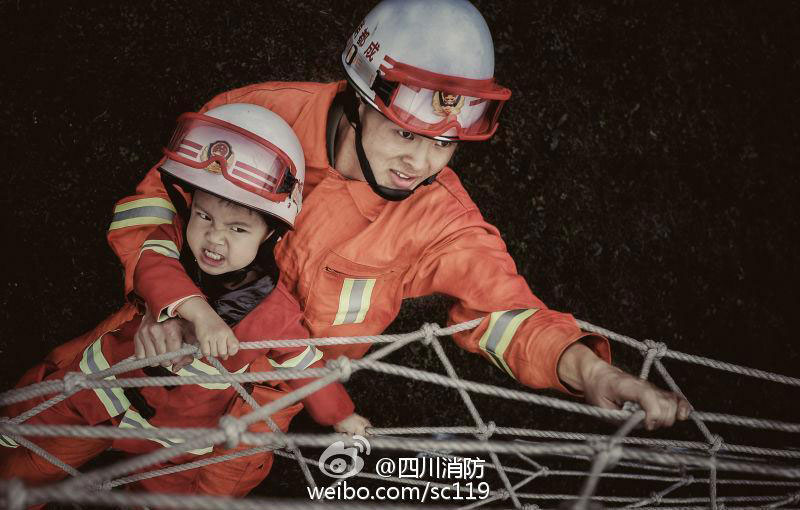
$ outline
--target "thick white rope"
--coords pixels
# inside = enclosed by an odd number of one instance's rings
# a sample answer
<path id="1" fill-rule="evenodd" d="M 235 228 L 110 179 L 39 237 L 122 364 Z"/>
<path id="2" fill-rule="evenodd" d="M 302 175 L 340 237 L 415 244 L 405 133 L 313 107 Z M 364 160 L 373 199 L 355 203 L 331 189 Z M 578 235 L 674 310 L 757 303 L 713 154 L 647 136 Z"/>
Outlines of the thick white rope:
<path id="1" fill-rule="evenodd" d="M 444 328 L 427 324 L 418 332 L 400 335 L 279 341 L 299 345 L 327 345 L 349 343 L 389 343 L 385 347 L 358 361 L 343 359 L 334 363 L 332 368 L 301 371 L 282 371 L 279 378 L 322 377 L 326 382 L 314 381 L 319 385 L 309 392 L 309 385 L 282 398 L 233 422 L 221 423 L 221 428 L 204 431 L 189 429 L 184 436 L 176 436 L 176 432 L 184 432 L 184 429 L 157 429 L 151 432 L 160 437 L 190 437 L 188 442 L 169 449 L 169 453 L 154 452 L 130 462 L 124 461 L 101 475 L 97 472 L 79 476 L 81 486 L 94 485 L 114 476 L 171 458 L 199 445 L 226 443 L 235 445 L 241 441 L 250 444 L 265 444 L 269 448 L 285 446 L 289 440 L 301 445 L 328 446 L 331 440 L 329 436 L 320 444 L 320 436 L 272 434 L 253 434 L 246 431 L 247 426 L 298 400 L 338 378 L 346 379 L 354 371 L 364 368 L 457 388 L 477 427 L 462 427 L 460 433 L 476 434 L 480 441 L 437 441 L 415 440 L 412 449 L 433 448 L 445 448 L 452 451 L 486 451 L 494 458 L 493 467 L 500 473 L 506 488 L 492 493 L 492 500 L 511 498 L 515 508 L 530 508 L 530 505 L 521 505 L 515 491 L 539 476 L 547 476 L 559 473 L 540 466 L 537 472 L 528 471 L 527 478 L 513 485 L 505 475 L 506 471 L 519 473 L 527 470 L 502 467 L 496 453 L 537 454 L 548 451 L 552 454 L 589 456 L 595 459 L 592 471 L 587 479 L 579 502 L 601 500 L 591 495 L 598 479 L 615 474 L 602 472 L 604 466 L 619 458 L 625 458 L 668 465 L 675 464 L 704 467 L 710 470 L 711 495 L 707 500 L 713 505 L 739 500 L 728 498 L 716 498 L 716 484 L 726 480 L 716 480 L 716 470 L 722 469 L 793 478 L 800 478 L 800 468 L 761 466 L 749 462 L 717 458 L 716 453 L 721 450 L 757 455 L 769 455 L 788 458 L 797 458 L 796 451 L 759 448 L 726 444 L 705 428 L 703 421 L 713 421 L 743 426 L 791 432 L 800 432 L 800 424 L 764 420 L 714 413 L 691 412 L 712 447 L 706 447 L 711 458 L 669 453 L 648 452 L 632 448 L 624 448 L 622 444 L 636 444 L 644 439 L 625 437 L 638 418 L 633 410 L 592 412 L 593 407 L 555 399 L 554 403 L 546 397 L 530 400 L 525 393 L 460 380 L 435 337 L 469 329 L 480 323 L 480 318 L 466 323 Z M 522 430 L 496 428 L 492 422 L 487 426 L 480 417 L 466 390 L 540 404 L 589 415 L 628 421 L 615 436 L 605 443 L 605 447 L 581 445 L 526 445 L 502 443 L 488 440 L 492 433 L 506 433 L 510 435 L 533 435 L 547 432 Z M 186 383 L 215 382 L 220 378 L 244 391 L 238 383 L 263 381 L 275 378 L 273 373 L 257 374 L 259 378 L 249 380 L 239 376 L 256 374 L 227 374 L 221 369 L 221 376 L 212 376 L 206 381 L 204 377 L 120 379 L 105 382 L 102 378 L 153 363 L 156 358 L 141 360 L 127 360 L 104 371 L 86 376 L 82 374 L 72 375 L 63 381 L 49 381 L 29 387 L 0 394 L 0 406 L 29 398 L 62 391 L 63 393 L 37 406 L 37 412 L 80 390 L 95 387 L 123 387 L 170 383 L 162 379 L 195 379 Z M 653 365 L 657 368 L 673 391 L 681 392 L 659 361 L 667 357 L 791 385 L 800 385 L 800 380 L 767 372 L 670 351 L 662 344 L 648 340 L 641 342 L 581 322 L 584 329 L 602 334 L 614 340 L 620 341 L 640 350 L 645 356 L 641 374 L 645 378 Z M 433 346 L 446 368 L 449 377 L 382 363 L 376 360 L 421 337 Z M 641 508 L 651 503 L 679 502 L 662 497 L 683 485 L 697 482 L 689 477 L 681 477 L 664 490 L 654 494 L 648 499 L 636 498 L 631 507 Z M 36 413 L 32 410 L 12 420 L 0 423 L 0 431 L 8 433 L 31 433 L 38 428 L 46 426 L 18 425 Z M 798 494 L 780 496 L 777 500 L 757 499 L 748 501 L 775 501 L 770 507 L 777 507 L 797 501 Z M 373 446 L 400 449 L 397 444 L 392 445 L 390 438 L 373 438 Z M 661 440 L 663 447 L 696 448 L 704 443 L 684 442 L 679 447 L 674 442 Z M 275 341 L 251 342 L 242 348 L 260 348 L 281 346 Z M 171 359 L 183 351 L 194 352 L 197 348 L 188 346 L 175 353 L 167 353 L 157 358 Z M 53 487 L 72 490 L 76 480 L 72 479 Z M 82 434 L 93 427 L 73 427 L 71 433 Z M 10 500 L 15 492 L 19 493 L 19 484 L 13 484 L 8 493 Z M 307 465 L 298 450 L 295 456 L 302 466 Z M 477 507 L 489 502 L 484 500 L 469 506 Z M 394 429 L 379 429 L 374 432 L 388 433 Z M 78 437 L 108 437 L 94 434 Z M 692 503 L 692 498 L 684 498 L 681 502 Z M 114 433 L 130 431 L 113 428 Z M 583 435 L 585 439 L 597 439 L 589 435 Z M 65 427 L 48 426 L 54 429 Z M 655 445 L 655 440 L 651 440 L 650 445 Z"/>

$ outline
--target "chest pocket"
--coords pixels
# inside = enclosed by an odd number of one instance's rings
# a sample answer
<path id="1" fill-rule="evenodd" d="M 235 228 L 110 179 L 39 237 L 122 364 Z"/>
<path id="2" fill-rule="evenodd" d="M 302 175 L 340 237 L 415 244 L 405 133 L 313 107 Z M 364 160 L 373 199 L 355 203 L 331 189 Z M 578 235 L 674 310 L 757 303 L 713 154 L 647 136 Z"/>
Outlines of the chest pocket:
<path id="1" fill-rule="evenodd" d="M 356 263 L 329 251 L 312 284 L 306 304 L 305 313 L 307 320 L 318 327 L 369 323 L 372 329 L 376 326 L 384 327 L 391 322 L 399 309 L 402 299 L 400 286 L 402 267 L 375 267 Z"/>

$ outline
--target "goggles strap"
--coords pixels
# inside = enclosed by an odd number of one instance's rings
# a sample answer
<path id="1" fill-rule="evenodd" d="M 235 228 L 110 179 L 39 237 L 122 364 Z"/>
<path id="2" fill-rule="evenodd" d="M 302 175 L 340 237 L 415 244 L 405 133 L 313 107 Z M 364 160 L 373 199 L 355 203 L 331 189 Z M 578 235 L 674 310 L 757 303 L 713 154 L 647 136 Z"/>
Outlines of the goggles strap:
<path id="1" fill-rule="evenodd" d="M 344 102 L 343 106 L 345 115 L 355 131 L 355 146 L 359 162 L 364 176 L 373 191 L 381 197 L 390 201 L 401 201 L 411 196 L 416 189 L 422 185 L 429 185 L 434 181 L 438 173 L 433 175 L 426 179 L 415 188 L 411 190 L 403 190 L 382 186 L 377 183 L 369 161 L 365 153 L 362 143 L 362 128 L 358 111 L 358 104 L 357 93 L 353 90 L 347 90 L 345 94 Z"/>
<path id="2" fill-rule="evenodd" d="M 160 176 L 165 189 L 180 218 L 184 221 L 184 225 L 188 224 L 189 218 L 189 205 L 184 195 L 179 192 L 176 186 L 180 186 L 186 194 L 191 194 L 191 191 L 185 189 L 183 184 L 176 178 L 167 172 L 161 171 Z"/>

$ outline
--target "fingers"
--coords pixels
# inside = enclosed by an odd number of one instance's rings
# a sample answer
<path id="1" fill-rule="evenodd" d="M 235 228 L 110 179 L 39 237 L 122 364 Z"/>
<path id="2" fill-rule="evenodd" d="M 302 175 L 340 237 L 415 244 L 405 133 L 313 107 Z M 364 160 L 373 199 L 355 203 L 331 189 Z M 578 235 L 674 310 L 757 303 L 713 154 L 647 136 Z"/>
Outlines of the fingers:
<path id="1" fill-rule="evenodd" d="M 589 402 L 597 406 L 607 409 L 620 409 L 625 401 L 631 401 L 637 403 L 645 413 L 644 426 L 647 430 L 654 430 L 659 428 L 672 426 L 676 420 L 685 420 L 690 413 L 691 407 L 687 401 L 674 393 L 661 390 L 650 383 L 633 376 L 609 365 L 599 366 L 586 389 L 586 397 Z"/>
<path id="2" fill-rule="evenodd" d="M 239 349 L 239 342 L 234 335 L 230 335 L 227 340 L 227 347 L 229 356 L 234 356 L 238 353 Z"/>
<path id="3" fill-rule="evenodd" d="M 200 345 L 200 350 L 203 356 L 210 356 L 208 355 L 216 356 L 216 344 L 213 342 L 211 342 L 206 338 L 202 336 L 197 339 Z M 212 343 L 214 345 L 214 349 L 212 353 Z"/>
<path id="4" fill-rule="evenodd" d="M 142 359 L 146 357 L 144 346 L 139 332 L 138 330 L 134 336 L 135 352 L 135 357 L 138 359 Z"/>
<path id="5" fill-rule="evenodd" d="M 228 349 L 227 338 L 225 337 L 220 339 L 216 342 L 218 355 L 224 360 L 228 358 Z"/>
<path id="6" fill-rule="evenodd" d="M 146 358 L 154 357 L 159 354 L 159 348 L 163 350 L 165 347 L 165 343 L 164 334 L 161 328 L 156 324 L 152 324 L 147 326 L 142 330 L 143 334 L 143 342 Z M 153 363 L 149 366 L 153 367 L 157 366 L 157 363 Z"/>
<path id="7" fill-rule="evenodd" d="M 688 419 L 691 412 L 692 408 L 689 402 L 685 399 L 681 397 L 678 397 L 679 402 L 678 403 L 677 420 L 684 421 Z"/>
<path id="8" fill-rule="evenodd" d="M 212 356 L 214 356 L 213 351 L 215 346 L 219 357 L 220 357 L 224 360 L 228 359 L 229 356 L 233 356 L 237 354 L 239 349 L 239 342 L 230 329 L 227 330 L 229 331 L 223 332 L 222 338 L 215 341 L 213 340 L 209 342 L 212 350 Z"/>
<path id="9" fill-rule="evenodd" d="M 173 352 L 178 350 L 181 348 L 183 341 L 181 328 L 177 321 L 171 320 L 166 322 L 162 323 L 165 331 L 165 339 L 164 352 Z M 178 358 L 174 358 L 171 360 L 166 360 L 161 363 L 161 366 L 168 367 Z"/>
<path id="10" fill-rule="evenodd" d="M 166 339 L 163 331 L 159 328 L 154 330 L 153 339 L 153 345 L 155 353 L 154 355 L 159 355 L 167 352 Z M 155 366 L 159 363 L 154 363 L 150 366 Z"/>
<path id="11" fill-rule="evenodd" d="M 668 427 L 672 426 L 678 417 L 679 403 L 684 400 L 679 398 L 676 394 L 658 389 L 651 384 L 645 381 L 639 381 L 640 383 L 636 393 L 634 401 L 638 402 L 646 414 L 644 424 L 646 429 L 651 431 L 664 427 Z"/>

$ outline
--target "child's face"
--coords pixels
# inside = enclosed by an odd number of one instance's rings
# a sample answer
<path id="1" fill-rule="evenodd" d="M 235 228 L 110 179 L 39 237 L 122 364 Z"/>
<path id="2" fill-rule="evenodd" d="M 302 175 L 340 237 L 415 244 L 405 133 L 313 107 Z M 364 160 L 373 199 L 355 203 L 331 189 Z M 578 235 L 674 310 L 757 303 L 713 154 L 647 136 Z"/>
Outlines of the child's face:
<path id="1" fill-rule="evenodd" d="M 262 216 L 249 209 L 198 190 L 194 192 L 189 223 L 187 227 L 187 242 L 201 270 L 208 274 L 219 275 L 240 269 L 251 263 L 255 258 L 260 244 L 268 238 L 271 232 Z"/>

